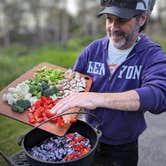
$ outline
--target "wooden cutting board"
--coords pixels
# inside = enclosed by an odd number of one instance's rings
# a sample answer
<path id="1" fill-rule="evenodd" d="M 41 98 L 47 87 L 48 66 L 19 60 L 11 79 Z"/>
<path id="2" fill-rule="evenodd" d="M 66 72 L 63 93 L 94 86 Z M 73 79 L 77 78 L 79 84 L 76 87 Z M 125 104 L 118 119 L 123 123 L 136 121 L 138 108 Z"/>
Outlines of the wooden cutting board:
<path id="1" fill-rule="evenodd" d="M 64 71 L 68 69 L 66 69 L 52 64 L 46 63 L 41 63 L 28 71 L 11 83 L 0 92 L 0 114 L 19 121 L 32 126 L 36 126 L 40 123 L 35 124 L 31 124 L 28 120 L 28 111 L 22 112 L 24 113 L 19 113 L 12 111 L 10 105 L 8 105 L 8 103 L 2 100 L 2 97 L 4 93 L 7 93 L 8 88 L 11 87 L 15 87 L 17 84 L 29 79 L 32 79 L 34 74 L 36 71 L 37 70 L 45 66 L 46 66 L 53 69 L 59 69 Z M 40 128 L 44 130 L 52 133 L 59 136 L 63 136 L 67 131 L 69 129 L 71 124 L 66 124 L 62 127 L 58 126 L 59 125 L 51 122 L 48 122 L 39 127 Z M 89 76 L 81 74 L 82 75 L 80 76 L 85 78 L 87 83 L 86 85 L 85 92 L 88 92 L 90 89 L 92 82 L 92 80 Z M 75 108 L 67 111 L 68 112 L 76 112 L 81 111 L 77 108 Z M 73 117 L 76 117 L 77 115 L 78 114 L 74 114 Z"/>

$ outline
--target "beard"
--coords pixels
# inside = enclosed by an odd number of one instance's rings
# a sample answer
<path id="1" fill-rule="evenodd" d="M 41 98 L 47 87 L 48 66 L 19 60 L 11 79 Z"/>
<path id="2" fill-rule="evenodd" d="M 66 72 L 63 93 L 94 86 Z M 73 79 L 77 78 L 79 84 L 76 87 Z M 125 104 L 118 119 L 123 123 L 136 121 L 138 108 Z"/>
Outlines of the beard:
<path id="1" fill-rule="evenodd" d="M 136 25 L 130 33 L 126 33 L 121 31 L 117 31 L 111 32 L 107 31 L 107 35 L 110 40 L 114 46 L 115 48 L 119 49 L 123 49 L 127 48 L 131 45 L 133 45 L 132 41 L 133 42 L 135 40 L 139 33 L 140 26 L 137 23 Z M 114 36 L 118 37 L 119 38 L 121 39 L 117 41 L 115 39 L 114 41 Z"/>

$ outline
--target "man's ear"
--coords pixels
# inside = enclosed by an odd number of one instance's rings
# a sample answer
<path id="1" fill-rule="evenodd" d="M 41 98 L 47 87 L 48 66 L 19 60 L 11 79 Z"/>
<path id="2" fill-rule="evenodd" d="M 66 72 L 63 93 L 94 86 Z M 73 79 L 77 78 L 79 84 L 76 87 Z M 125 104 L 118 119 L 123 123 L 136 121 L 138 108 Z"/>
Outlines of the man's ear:
<path id="1" fill-rule="evenodd" d="M 142 14 L 139 20 L 139 25 L 142 26 L 143 26 L 148 19 L 149 17 L 148 13 L 143 13 L 145 14 Z"/>

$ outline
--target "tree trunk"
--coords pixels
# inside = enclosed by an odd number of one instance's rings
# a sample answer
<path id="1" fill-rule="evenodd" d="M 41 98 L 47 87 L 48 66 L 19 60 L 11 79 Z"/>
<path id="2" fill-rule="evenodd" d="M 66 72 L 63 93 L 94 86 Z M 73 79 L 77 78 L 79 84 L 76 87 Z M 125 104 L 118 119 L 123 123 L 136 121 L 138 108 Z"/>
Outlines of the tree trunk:
<path id="1" fill-rule="evenodd" d="M 9 47 L 11 43 L 10 40 L 10 38 L 9 33 L 6 33 L 3 38 L 4 43 L 4 47 Z"/>

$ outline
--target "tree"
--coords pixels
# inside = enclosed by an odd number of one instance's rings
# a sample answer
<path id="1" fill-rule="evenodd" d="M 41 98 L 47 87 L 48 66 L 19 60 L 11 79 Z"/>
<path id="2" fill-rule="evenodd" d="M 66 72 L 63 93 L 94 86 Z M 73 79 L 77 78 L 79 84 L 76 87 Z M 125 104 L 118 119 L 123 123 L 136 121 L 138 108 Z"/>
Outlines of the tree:
<path id="1" fill-rule="evenodd" d="M 59 41 L 57 42 L 62 43 L 66 42 L 67 39 L 68 41 L 69 35 L 70 21 L 69 21 L 71 16 L 69 14 L 66 9 L 66 0 L 58 0 L 60 1 L 55 0 L 54 2 L 53 0 L 50 6 L 48 6 L 48 11 L 49 9 L 48 15 L 46 21 L 46 29 L 48 30 L 49 34 L 52 34 L 54 41 Z"/>
<path id="2" fill-rule="evenodd" d="M 78 0 L 79 11 L 78 20 L 80 20 L 79 24 L 81 25 L 81 30 L 84 35 L 89 35 L 95 37 L 96 37 L 99 32 L 103 32 L 103 25 L 101 28 L 102 20 L 98 19 L 97 17 L 97 13 L 99 10 L 99 5 L 98 1 L 91 0 L 87 0 L 83 1 L 82 0 Z"/>
<path id="3" fill-rule="evenodd" d="M 15 34 L 19 33 L 19 31 L 21 23 L 22 18 L 22 14 L 24 11 L 21 4 L 21 0 L 11 0 L 13 1 L 5 0 L 1 0 L 1 6 L 3 17 L 3 24 L 0 25 L 1 27 L 4 41 L 4 45 L 7 47 L 9 46 L 11 42 L 12 36 L 14 37 L 14 33 Z"/>
<path id="4" fill-rule="evenodd" d="M 157 3 L 158 7 L 158 20 L 160 24 L 162 29 L 165 30 L 166 26 L 165 15 L 166 17 L 166 1 L 164 0 L 159 0 L 161 1 Z"/>

